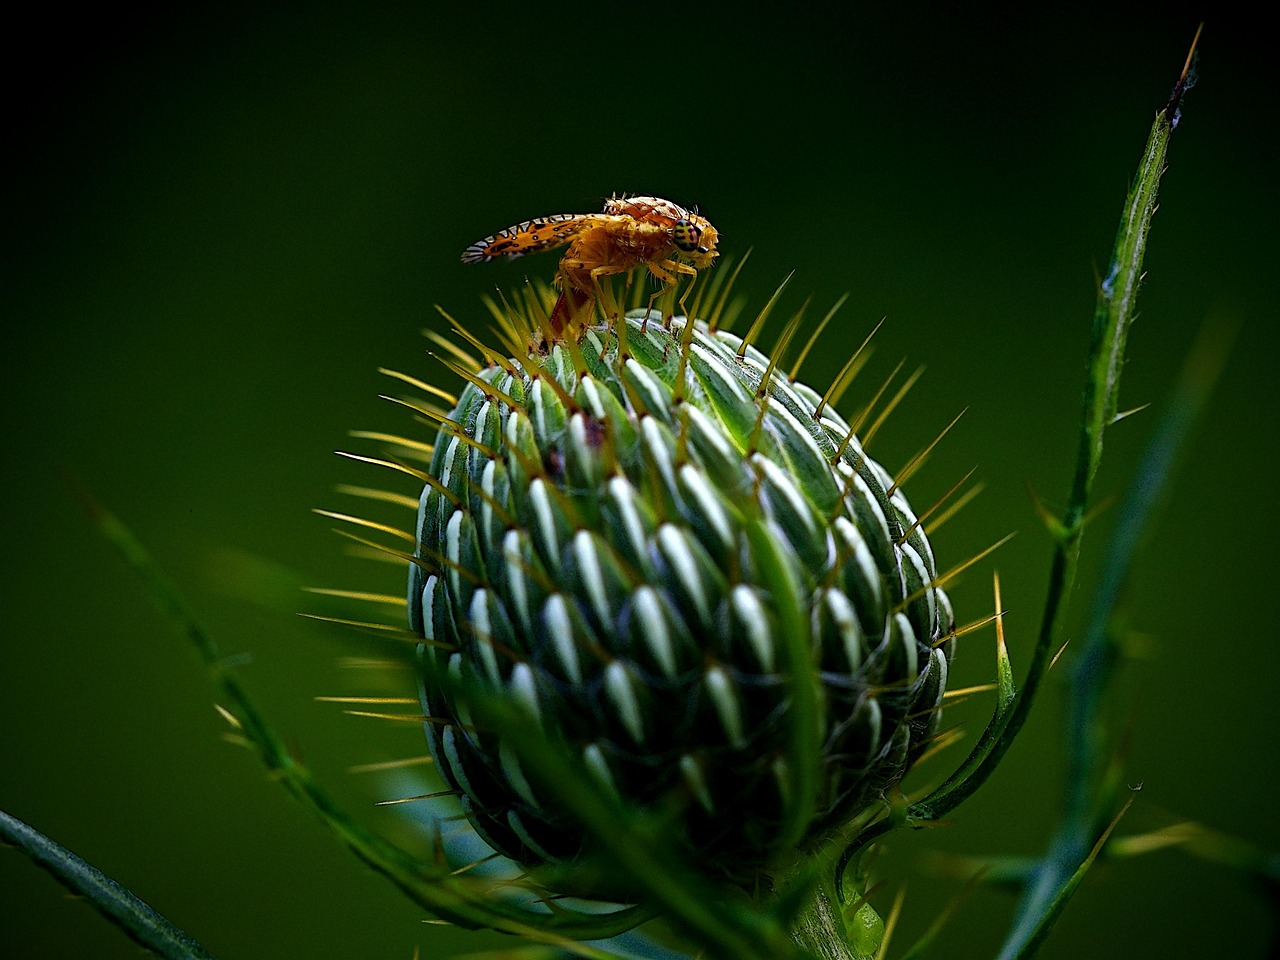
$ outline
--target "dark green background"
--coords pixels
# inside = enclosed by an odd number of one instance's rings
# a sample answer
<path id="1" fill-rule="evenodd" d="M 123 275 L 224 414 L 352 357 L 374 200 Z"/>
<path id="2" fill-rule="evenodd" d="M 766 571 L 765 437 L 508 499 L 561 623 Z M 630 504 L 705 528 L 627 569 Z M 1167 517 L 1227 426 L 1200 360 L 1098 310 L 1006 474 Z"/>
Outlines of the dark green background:
<path id="1" fill-rule="evenodd" d="M 1001 570 L 1015 665 L 1025 664 L 1042 598 L 1050 548 L 1030 509 L 1026 483 L 1059 505 L 1068 481 L 1094 286 L 1151 119 L 1179 71 L 1199 14 L 1107 7 L 1028 13 L 985 8 L 804 10 L 535 4 L 413 8 L 370 4 L 65 16 L 11 31 L 10 124 L 10 240 L 5 284 L 3 590 L 0 596 L 0 803 L 132 887 L 225 960 L 375 958 L 435 957 L 496 941 L 422 926 L 420 912 L 343 850 L 242 752 L 224 744 L 203 672 L 142 589 L 81 516 L 63 478 L 86 483 L 148 542 L 228 651 L 247 655 L 241 675 L 323 778 L 359 810 L 395 789 L 344 774 L 346 764 L 417 752 L 417 735 L 350 720 L 312 696 L 352 691 L 337 638 L 291 614 L 306 598 L 261 607 L 226 586 L 227 550 L 279 563 L 313 585 L 399 587 L 397 573 L 354 565 L 312 506 L 346 507 L 333 485 L 381 478 L 333 455 L 349 428 L 403 429 L 407 417 L 379 400 L 379 364 L 442 380 L 418 331 L 439 323 L 433 304 L 481 325 L 480 294 L 554 272 L 555 257 L 466 268 L 457 262 L 461 247 L 515 220 L 592 208 L 615 190 L 697 203 L 722 232 L 724 253 L 755 252 L 741 285 L 757 306 L 792 268 L 787 313 L 812 293 L 817 316 L 844 291 L 852 295 L 806 374 L 822 384 L 877 320 L 887 316 L 870 369 L 844 404 L 851 410 L 901 358 L 929 369 L 871 451 L 895 470 L 966 405 L 969 412 L 908 488 L 923 508 L 975 463 L 986 492 L 934 539 L 944 567 L 1015 529 L 1020 535 L 955 586 L 962 621 L 989 613 L 991 569 Z M 1182 815 L 1278 848 L 1275 687 L 1277 320 L 1274 55 L 1261 25 L 1224 13 L 1205 29 L 1201 76 L 1174 142 L 1123 390 L 1123 405 L 1160 404 L 1199 325 L 1214 314 L 1241 321 L 1239 341 L 1135 581 L 1134 624 L 1143 634 L 1116 705 L 1129 734 L 1127 780 L 1145 785 L 1123 827 L 1145 829 Z M 1098 870 L 1063 918 L 1045 958 L 1260 956 L 1269 917 L 1261 901 L 1225 872 L 1169 852 Z M 1038 714 L 998 775 L 944 830 L 895 840 L 880 905 L 907 883 L 906 933 L 919 930 L 955 886 L 931 877 L 926 851 L 1031 853 L 1047 838 L 1060 786 L 1061 684 L 1050 681 Z M 137 950 L 13 851 L 0 851 L 0 951 L 14 956 L 128 958 Z M 1011 902 L 983 891 L 965 904 L 939 957 L 991 957 L 1006 928 Z M 1100 491 L 1120 491 L 1157 419 L 1147 412 L 1110 432 Z M 981 632 L 960 645 L 957 683 L 990 679 L 991 636 Z M 966 711 L 972 740 L 986 703 Z M 1096 556 L 1107 521 L 1085 540 Z"/>

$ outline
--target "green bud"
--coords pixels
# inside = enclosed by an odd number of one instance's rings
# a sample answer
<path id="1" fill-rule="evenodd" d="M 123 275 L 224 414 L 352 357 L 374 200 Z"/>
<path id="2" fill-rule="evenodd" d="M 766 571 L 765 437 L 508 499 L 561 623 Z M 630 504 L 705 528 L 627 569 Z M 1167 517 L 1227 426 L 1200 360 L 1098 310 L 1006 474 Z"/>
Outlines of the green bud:
<path id="1" fill-rule="evenodd" d="M 713 877 L 745 884 L 796 848 L 816 843 L 896 785 L 936 730 L 954 631 L 952 608 L 937 580 L 932 548 L 901 490 L 818 393 L 771 367 L 769 359 L 731 334 L 678 316 L 663 323 L 639 310 L 610 326 L 587 327 L 576 338 L 541 341 L 508 360 L 477 367 L 436 439 L 428 484 L 421 497 L 408 593 L 410 624 L 421 636 L 421 692 L 431 753 L 475 828 L 494 849 L 526 866 L 571 864 L 590 850 L 590 837 L 547 785 L 530 776 L 501 732 L 474 722 L 469 698 L 507 698 L 615 798 L 638 810 L 661 812 L 687 858 Z"/>

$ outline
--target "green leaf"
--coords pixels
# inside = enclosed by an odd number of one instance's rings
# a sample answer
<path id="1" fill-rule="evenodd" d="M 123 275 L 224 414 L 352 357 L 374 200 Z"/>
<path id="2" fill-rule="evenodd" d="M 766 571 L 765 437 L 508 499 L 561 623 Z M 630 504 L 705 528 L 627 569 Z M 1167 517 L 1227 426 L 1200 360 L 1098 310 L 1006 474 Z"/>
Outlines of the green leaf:
<path id="1" fill-rule="evenodd" d="M 747 518 L 745 528 L 754 560 L 759 566 L 762 582 L 771 584 L 779 620 L 779 634 L 782 644 L 782 674 L 787 678 L 789 734 L 786 770 L 789 788 L 780 846 L 793 846 L 801 840 L 812 822 L 819 786 L 818 780 L 821 763 L 821 721 L 819 711 L 819 681 L 813 658 L 808 619 L 792 566 L 786 562 L 783 547 L 760 518 Z"/>

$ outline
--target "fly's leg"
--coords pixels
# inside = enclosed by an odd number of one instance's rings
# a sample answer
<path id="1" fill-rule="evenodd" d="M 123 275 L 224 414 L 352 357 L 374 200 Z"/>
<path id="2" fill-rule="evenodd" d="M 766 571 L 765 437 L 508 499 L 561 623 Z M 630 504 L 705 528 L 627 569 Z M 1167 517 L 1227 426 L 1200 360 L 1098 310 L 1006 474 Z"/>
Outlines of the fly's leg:
<path id="1" fill-rule="evenodd" d="M 660 261 L 647 263 L 648 269 L 664 286 L 649 298 L 648 310 L 651 311 L 656 300 L 675 286 L 677 282 L 677 274 L 692 276 L 695 280 L 698 272 L 689 265 L 668 259 Z M 677 303 L 681 311 L 685 311 L 685 300 L 688 294 L 688 289 L 692 289 L 692 282 Z M 670 317 L 664 315 L 663 322 L 664 326 L 669 325 Z"/>
<path id="2" fill-rule="evenodd" d="M 592 261 L 566 255 L 561 261 L 557 277 L 562 292 L 552 316 L 553 330 L 558 334 L 570 323 L 576 326 L 589 321 L 589 315 L 598 304 L 605 322 L 613 322 L 622 314 L 611 289 L 601 283 L 604 277 L 628 272 L 630 268 L 625 265 L 607 264 L 592 266 Z"/>
<path id="3" fill-rule="evenodd" d="M 682 264 L 677 264 L 677 266 L 685 268 L 681 272 L 687 271 L 691 278 L 688 284 L 678 300 L 678 305 L 681 313 L 688 318 L 688 310 L 686 303 L 695 285 L 699 275 L 698 271 L 692 267 Z"/>
<path id="4" fill-rule="evenodd" d="M 615 296 L 612 287 L 606 287 L 601 281 L 605 277 L 629 272 L 629 268 L 623 265 L 603 264 L 590 269 L 590 276 L 597 302 L 601 304 L 605 317 L 606 322 L 616 322 L 621 318 L 623 311 Z"/>
<path id="5" fill-rule="evenodd" d="M 567 327 L 577 327 L 593 310 L 598 297 L 597 288 L 593 283 L 586 262 L 566 255 L 560 262 L 555 283 L 561 290 L 549 319 L 552 334 L 558 338 Z"/>

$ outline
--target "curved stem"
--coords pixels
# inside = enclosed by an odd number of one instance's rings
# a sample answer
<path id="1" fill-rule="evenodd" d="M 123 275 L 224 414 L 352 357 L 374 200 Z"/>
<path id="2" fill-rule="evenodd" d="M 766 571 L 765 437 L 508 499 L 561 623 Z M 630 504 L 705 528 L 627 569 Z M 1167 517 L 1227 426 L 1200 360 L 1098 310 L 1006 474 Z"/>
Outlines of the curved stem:
<path id="1" fill-rule="evenodd" d="M 24 822 L 0 810 L 0 839 L 19 848 L 38 865 L 45 869 L 76 895 L 84 898 L 100 913 L 145 949 L 166 960 L 216 960 L 211 953 L 147 904 L 99 870 Z"/>

